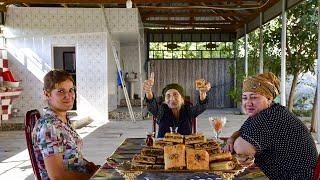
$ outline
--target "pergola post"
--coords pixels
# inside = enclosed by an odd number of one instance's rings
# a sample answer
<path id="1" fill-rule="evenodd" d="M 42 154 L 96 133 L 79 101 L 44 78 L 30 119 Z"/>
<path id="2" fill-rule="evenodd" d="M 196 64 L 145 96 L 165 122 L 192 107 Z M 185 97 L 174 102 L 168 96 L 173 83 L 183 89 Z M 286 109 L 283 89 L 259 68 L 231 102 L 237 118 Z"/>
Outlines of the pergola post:
<path id="1" fill-rule="evenodd" d="M 143 93 L 142 88 L 143 90 L 142 74 L 142 64 L 141 49 L 141 35 L 139 32 L 138 42 L 138 46 L 139 50 L 138 48 L 139 56 L 139 73 L 140 89 L 140 106 L 141 114 L 143 114 Z"/>
<path id="2" fill-rule="evenodd" d="M 264 67 L 263 60 L 263 56 L 264 52 L 263 47 L 263 14 L 264 13 L 260 12 L 260 26 L 259 31 L 260 29 L 259 38 L 259 52 L 260 50 L 259 59 L 259 73 L 263 73 L 263 65 Z"/>
<path id="3" fill-rule="evenodd" d="M 244 56 L 245 60 L 245 77 L 249 76 L 248 75 L 248 38 L 247 29 L 247 25 L 246 23 L 244 28 L 245 32 L 245 48 L 244 46 L 245 50 L 244 48 L 245 52 L 245 58 Z"/>
<path id="4" fill-rule="evenodd" d="M 237 49 L 237 39 L 235 39 L 234 42 L 233 46 L 234 52 L 234 90 L 236 90 L 237 86 L 237 58 L 238 54 Z"/>
<path id="5" fill-rule="evenodd" d="M 320 5 L 318 5 L 318 45 L 317 49 L 318 53 L 317 62 L 317 94 L 316 93 L 317 97 L 318 97 L 316 102 L 314 103 L 317 103 L 316 110 L 315 114 L 316 112 L 315 118 L 316 116 L 317 134 L 316 139 L 318 144 L 320 140 L 320 107 Z"/>
<path id="6" fill-rule="evenodd" d="M 286 0 L 282 0 L 282 23 L 281 40 L 281 81 L 280 85 L 281 99 L 281 105 L 286 106 L 286 94 L 285 90 L 286 76 L 286 20 L 287 22 L 286 13 Z"/>
<path id="7" fill-rule="evenodd" d="M 234 52 L 234 78 L 233 76 L 234 80 L 234 84 L 233 82 L 234 88 L 235 93 L 237 89 L 237 65 L 238 49 L 238 40 L 239 39 L 235 38 L 233 46 Z M 234 101 L 236 107 L 238 107 L 236 101 Z"/>

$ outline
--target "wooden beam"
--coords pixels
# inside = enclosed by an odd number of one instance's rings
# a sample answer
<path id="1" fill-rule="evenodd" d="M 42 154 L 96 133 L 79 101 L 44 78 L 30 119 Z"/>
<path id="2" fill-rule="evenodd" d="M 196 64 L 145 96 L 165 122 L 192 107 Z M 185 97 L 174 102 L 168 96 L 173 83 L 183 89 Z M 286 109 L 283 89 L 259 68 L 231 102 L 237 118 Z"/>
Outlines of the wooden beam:
<path id="1" fill-rule="evenodd" d="M 151 10 L 191 10 L 200 9 L 204 10 L 206 9 L 210 10 L 210 9 L 214 10 L 216 9 L 232 11 L 233 10 L 246 10 L 246 8 L 251 9 L 259 9 L 261 5 L 257 4 L 255 5 L 244 5 L 240 6 L 234 5 L 227 5 L 229 6 L 223 5 L 219 5 L 201 6 L 146 6 L 148 5 L 144 6 L 140 5 L 139 7 L 140 9 Z"/>
<path id="2" fill-rule="evenodd" d="M 231 16 L 233 17 L 230 16 L 228 17 L 220 17 L 225 20 L 223 21 L 228 21 L 228 20 L 232 21 L 236 21 L 241 22 L 236 18 L 234 17 L 236 16 Z M 213 14 L 218 14 L 219 11 L 221 14 L 221 10 L 218 10 L 210 9 L 210 12 Z M 203 6 L 207 6 L 205 3 L 201 2 L 200 4 Z"/>
<path id="3" fill-rule="evenodd" d="M 6 12 L 7 10 L 6 5 L 0 5 L 0 12 Z"/>
<path id="4" fill-rule="evenodd" d="M 72 4 L 88 4 L 107 3 L 112 3 L 125 4 L 126 2 L 126 0 L 8 0 L 4 2 L 7 4 L 23 3 L 36 4 L 61 4 L 65 3 Z M 193 0 L 132 0 L 133 3 L 137 4 L 156 3 L 192 3 L 195 1 Z M 224 0 L 201 0 L 201 2 L 209 3 L 222 2 L 227 2 Z M 227 1 L 230 2 L 234 2 L 231 0 Z"/>
<path id="5" fill-rule="evenodd" d="M 154 12 L 150 13 L 145 13 L 141 12 L 140 16 L 143 18 L 156 17 L 200 17 L 213 16 L 230 17 L 237 16 L 241 16 L 246 17 L 254 15 L 254 13 L 232 13 L 234 12 L 218 13 L 214 14 L 210 12 L 201 12 L 187 13 L 189 12 L 181 13 L 175 13 L 171 12 L 161 13 Z"/>
<path id="6" fill-rule="evenodd" d="M 143 28 L 145 29 L 143 30 L 150 32 L 152 31 L 153 32 L 157 31 L 165 33 L 168 32 L 212 32 L 235 32 L 235 29 L 229 29 L 225 28 L 223 29 L 219 28 L 201 27 L 166 27 L 168 26 L 162 27 L 157 27 L 147 26 Z"/>
<path id="7" fill-rule="evenodd" d="M 234 25 L 224 25 L 208 24 L 157 24 L 151 23 L 153 24 L 146 24 L 143 26 L 150 27 L 154 27 L 152 26 L 159 27 L 197 27 L 212 28 L 229 29 L 233 29 Z"/>
<path id="8" fill-rule="evenodd" d="M 178 29 L 154 29 L 146 27 L 144 30 L 146 33 L 182 33 L 182 32 L 186 33 L 190 32 L 188 33 L 200 32 L 207 33 L 211 33 L 214 31 L 211 29 L 182 29 L 176 30 Z M 215 29 L 214 32 L 225 32 L 236 33 L 236 31 L 227 29 Z"/>
<path id="9" fill-rule="evenodd" d="M 189 24 L 190 24 L 194 23 L 195 19 L 194 15 L 193 17 L 188 18 L 191 20 L 189 20 Z M 194 10 L 190 10 L 191 13 L 194 13 Z"/>
<path id="10" fill-rule="evenodd" d="M 61 6 L 65 8 L 68 8 L 68 5 L 64 3 L 62 3 Z"/>
<path id="11" fill-rule="evenodd" d="M 26 7 L 30 7 L 30 5 L 26 3 L 21 3 Z"/>
<path id="12" fill-rule="evenodd" d="M 213 21 L 207 20 L 189 20 L 184 21 L 182 20 L 145 20 L 144 23 L 164 24 L 186 24 L 184 23 L 193 24 L 202 24 L 223 25 L 227 25 L 238 24 L 241 22 L 239 21 L 221 20 L 211 20 Z"/>

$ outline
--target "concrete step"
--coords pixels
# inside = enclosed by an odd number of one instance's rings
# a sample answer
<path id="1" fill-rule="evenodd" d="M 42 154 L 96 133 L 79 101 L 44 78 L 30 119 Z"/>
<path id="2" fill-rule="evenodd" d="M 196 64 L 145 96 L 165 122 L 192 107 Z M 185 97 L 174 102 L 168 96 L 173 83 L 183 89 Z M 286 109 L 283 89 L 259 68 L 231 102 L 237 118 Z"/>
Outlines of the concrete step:
<path id="1" fill-rule="evenodd" d="M 131 106 L 141 106 L 141 99 L 130 99 Z M 127 104 L 125 99 L 121 99 L 120 102 L 120 107 L 127 107 Z M 146 105 L 144 101 L 143 103 L 144 107 Z"/>
<path id="2" fill-rule="evenodd" d="M 130 113 L 128 112 L 123 112 L 111 111 L 113 112 L 109 112 L 109 120 L 112 121 L 131 121 Z M 143 114 L 145 113 L 140 112 L 133 112 L 134 116 L 136 120 L 142 120 L 151 119 L 147 117 L 146 118 Z"/>
<path id="3" fill-rule="evenodd" d="M 11 116 L 9 119 L 10 120 L 2 120 L 0 124 L 0 131 L 9 131 L 24 130 L 24 116 L 14 116 L 16 117 Z"/>
<path id="4" fill-rule="evenodd" d="M 129 111 L 127 107 L 120 107 L 110 112 L 109 113 L 109 120 L 112 121 L 131 121 L 130 115 Z M 132 108 L 134 116 L 137 121 L 151 119 L 151 118 L 145 107 L 141 110 L 141 109 L 140 105 L 139 107 L 134 107 Z"/>

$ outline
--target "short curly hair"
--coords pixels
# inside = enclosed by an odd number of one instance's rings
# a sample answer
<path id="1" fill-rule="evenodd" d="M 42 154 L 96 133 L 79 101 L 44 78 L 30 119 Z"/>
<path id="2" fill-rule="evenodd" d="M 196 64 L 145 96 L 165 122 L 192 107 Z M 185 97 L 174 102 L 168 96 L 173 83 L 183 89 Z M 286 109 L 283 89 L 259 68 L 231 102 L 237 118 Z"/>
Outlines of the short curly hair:
<path id="1" fill-rule="evenodd" d="M 44 76 L 44 86 L 43 90 L 50 92 L 54 89 L 55 89 L 56 84 L 58 84 L 62 82 L 67 80 L 71 80 L 74 84 L 74 81 L 71 74 L 70 74 L 64 70 L 59 69 L 55 69 L 50 71 Z"/>

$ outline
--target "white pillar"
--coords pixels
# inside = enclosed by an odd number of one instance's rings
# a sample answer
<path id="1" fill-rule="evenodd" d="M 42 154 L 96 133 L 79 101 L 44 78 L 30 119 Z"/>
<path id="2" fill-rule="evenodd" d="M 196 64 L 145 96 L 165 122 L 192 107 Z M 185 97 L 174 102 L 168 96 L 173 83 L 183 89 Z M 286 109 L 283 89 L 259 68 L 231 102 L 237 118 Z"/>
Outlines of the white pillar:
<path id="1" fill-rule="evenodd" d="M 141 51 L 141 35 L 139 35 L 138 40 L 138 46 L 139 50 L 138 48 L 139 56 L 139 73 L 140 89 L 140 101 L 141 105 L 140 106 L 141 110 L 141 114 L 143 114 L 143 102 L 144 96 L 143 98 L 143 93 L 142 88 L 143 90 L 142 74 L 142 66 Z"/>
<path id="2" fill-rule="evenodd" d="M 237 85 L 237 54 L 238 56 L 237 47 L 237 38 L 234 42 L 234 48 L 233 46 L 234 50 L 234 60 L 235 58 L 234 63 L 234 88 L 236 91 Z"/>
<path id="3" fill-rule="evenodd" d="M 285 91 L 286 75 L 286 19 L 286 0 L 282 0 L 282 24 L 281 41 L 281 81 L 280 85 L 281 99 L 281 105 L 286 106 L 286 95 Z"/>
<path id="4" fill-rule="evenodd" d="M 264 70 L 263 69 L 264 64 L 263 63 L 263 56 L 264 52 L 263 47 L 264 43 L 263 45 L 263 14 L 264 13 L 260 12 L 260 27 L 259 42 L 259 52 L 260 50 L 259 59 L 259 73 L 263 73 Z"/>
<path id="5" fill-rule="evenodd" d="M 245 24 L 245 29 L 244 27 L 245 31 L 245 48 L 244 46 L 245 50 L 245 77 L 249 76 L 248 75 L 248 39 L 247 28 L 247 24 Z"/>
<path id="6" fill-rule="evenodd" d="M 317 97 L 317 102 L 314 103 L 317 103 L 316 113 L 317 127 L 317 134 L 316 138 L 318 143 L 320 142 L 320 5 L 318 8 L 318 40 L 318 48 L 317 67 L 317 93 L 318 99 Z"/>

